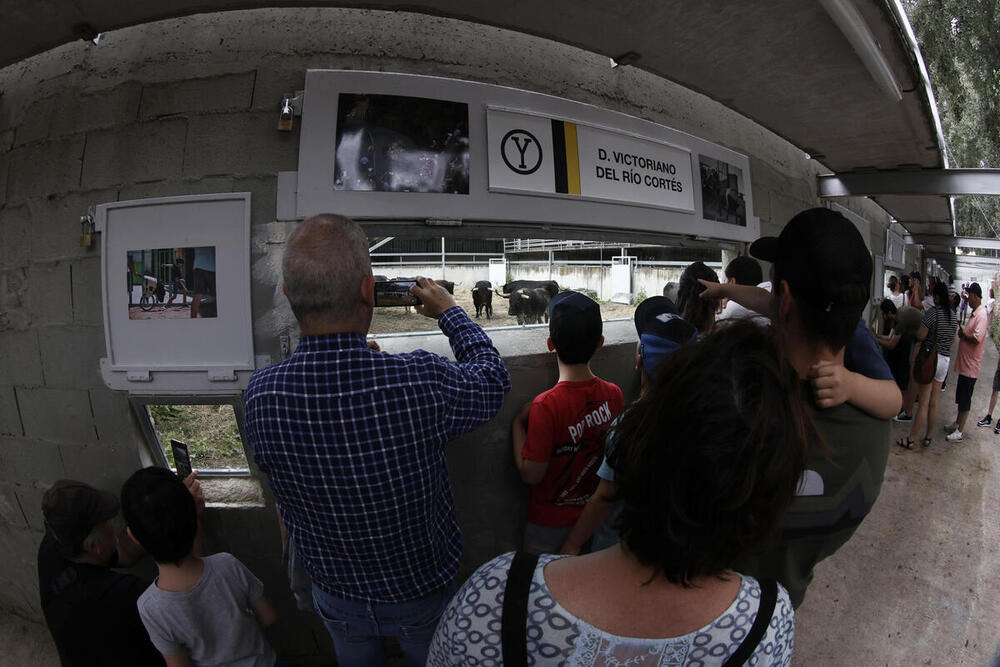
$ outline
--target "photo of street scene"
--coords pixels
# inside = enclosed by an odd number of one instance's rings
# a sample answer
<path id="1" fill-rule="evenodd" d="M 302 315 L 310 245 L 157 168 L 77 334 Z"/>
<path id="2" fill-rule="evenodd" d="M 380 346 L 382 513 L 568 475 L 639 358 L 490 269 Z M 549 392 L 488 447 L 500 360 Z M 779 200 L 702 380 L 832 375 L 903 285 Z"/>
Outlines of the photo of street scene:
<path id="1" fill-rule="evenodd" d="M 211 318 L 217 317 L 215 246 L 132 250 L 127 251 L 127 288 L 129 320 Z"/>
<path id="2" fill-rule="evenodd" d="M 469 194 L 468 104 L 421 98 L 387 95 L 339 94 L 338 106 L 334 190 Z"/>
<path id="3" fill-rule="evenodd" d="M 722 161 L 704 156 L 699 156 L 702 191 L 703 215 L 704 219 L 742 226 L 746 226 L 746 209 L 743 189 L 744 185 L 741 169 Z"/>

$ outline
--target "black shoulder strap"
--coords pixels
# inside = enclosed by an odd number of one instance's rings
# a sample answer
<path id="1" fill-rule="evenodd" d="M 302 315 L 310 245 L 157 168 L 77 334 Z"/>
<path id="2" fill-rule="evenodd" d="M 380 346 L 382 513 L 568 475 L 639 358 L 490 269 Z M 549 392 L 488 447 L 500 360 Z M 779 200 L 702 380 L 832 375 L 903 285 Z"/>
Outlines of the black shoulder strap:
<path id="1" fill-rule="evenodd" d="M 503 666 L 508 667 L 527 667 L 526 633 L 526 626 L 530 586 L 539 556 L 519 551 L 514 556 L 509 570 L 504 593 L 501 634 Z"/>
<path id="2" fill-rule="evenodd" d="M 759 583 L 761 588 L 761 596 L 760 603 L 754 623 L 737 650 L 723 663 L 723 667 L 736 667 L 740 665 L 744 665 L 756 649 L 763 638 L 766 632 L 773 614 L 777 596 L 777 582 L 773 579 L 760 579 Z"/>

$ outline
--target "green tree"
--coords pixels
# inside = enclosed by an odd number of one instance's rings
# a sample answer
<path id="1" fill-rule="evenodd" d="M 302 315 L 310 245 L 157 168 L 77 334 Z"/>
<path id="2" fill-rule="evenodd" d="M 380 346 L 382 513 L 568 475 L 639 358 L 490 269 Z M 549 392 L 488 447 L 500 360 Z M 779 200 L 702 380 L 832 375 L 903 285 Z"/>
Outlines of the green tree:
<path id="1" fill-rule="evenodd" d="M 932 83 L 952 167 L 1000 168 L 1000 0 L 902 0 L 915 33 Z M 994 228 L 1000 230 L 1000 197 L 961 197 L 956 199 L 956 224 L 960 236 L 996 236 Z"/>

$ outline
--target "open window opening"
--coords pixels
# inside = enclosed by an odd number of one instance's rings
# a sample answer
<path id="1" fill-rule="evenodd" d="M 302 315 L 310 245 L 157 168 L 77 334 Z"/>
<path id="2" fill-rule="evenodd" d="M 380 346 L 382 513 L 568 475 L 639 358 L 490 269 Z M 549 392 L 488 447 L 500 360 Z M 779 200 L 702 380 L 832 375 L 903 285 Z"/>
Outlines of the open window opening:
<path id="1" fill-rule="evenodd" d="M 539 300 L 532 291 L 553 281 L 556 291 L 570 289 L 582 292 L 599 302 L 604 321 L 631 320 L 637 304 L 648 297 L 663 294 L 677 283 L 683 270 L 693 261 L 702 261 L 723 279 L 722 248 L 709 245 L 693 247 L 650 242 L 602 240 L 577 240 L 530 238 L 437 238 L 369 235 L 373 271 L 377 281 L 401 281 L 421 275 L 441 281 L 454 295 L 457 304 L 482 326 L 489 330 L 547 325 L 547 295 L 539 293 Z M 370 330 L 374 335 L 391 335 L 437 330 L 437 322 L 420 316 L 409 307 L 376 307 Z"/>
<path id="2" fill-rule="evenodd" d="M 208 503 L 215 506 L 264 505 L 263 492 L 246 453 L 243 429 L 244 419 L 241 399 L 238 395 L 216 396 L 160 396 L 132 396 L 131 400 L 145 435 L 146 443 L 144 463 L 164 466 L 176 472 L 171 440 L 179 440 L 187 445 L 192 467 L 197 472 Z"/>

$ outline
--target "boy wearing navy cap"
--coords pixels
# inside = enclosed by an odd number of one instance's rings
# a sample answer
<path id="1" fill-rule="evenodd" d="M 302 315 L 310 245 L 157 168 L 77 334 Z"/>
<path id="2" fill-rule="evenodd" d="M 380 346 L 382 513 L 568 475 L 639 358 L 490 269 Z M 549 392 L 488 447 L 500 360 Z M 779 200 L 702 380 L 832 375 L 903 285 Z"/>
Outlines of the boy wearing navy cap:
<path id="1" fill-rule="evenodd" d="M 668 297 L 654 296 L 643 301 L 635 310 L 634 321 L 639 340 L 636 357 L 636 368 L 641 374 L 640 400 L 645 395 L 657 373 L 660 362 L 681 346 L 696 341 L 698 333 L 697 329 L 679 315 L 673 302 Z M 619 540 L 617 531 L 613 525 L 619 510 L 611 499 L 616 495 L 615 472 L 608 462 L 613 446 L 613 430 L 618 421 L 616 418 L 608 435 L 602 464 L 598 470 L 599 484 L 561 548 L 560 553 L 579 554 L 588 540 L 592 540 L 592 550 L 596 551 L 616 544 Z"/>
<path id="2" fill-rule="evenodd" d="M 566 290 L 553 298 L 549 306 L 549 327 L 548 350 L 556 351 L 560 377 L 553 388 L 539 395 L 519 413 L 512 425 L 515 464 L 524 482 L 532 487 L 523 550 L 534 554 L 553 553 L 560 548 L 598 483 L 596 472 L 602 460 L 604 433 L 623 408 L 623 396 L 620 387 L 595 376 L 589 366 L 590 359 L 603 343 L 601 312 L 598 303 L 580 293 Z"/>

